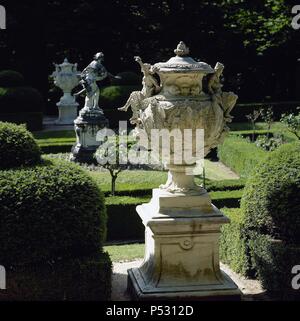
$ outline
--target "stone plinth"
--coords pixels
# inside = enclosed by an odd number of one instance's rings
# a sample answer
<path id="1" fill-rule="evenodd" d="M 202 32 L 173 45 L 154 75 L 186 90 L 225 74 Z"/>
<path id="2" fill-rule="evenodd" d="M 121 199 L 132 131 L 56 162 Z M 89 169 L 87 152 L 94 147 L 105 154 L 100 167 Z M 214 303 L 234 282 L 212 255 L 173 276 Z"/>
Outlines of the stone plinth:
<path id="1" fill-rule="evenodd" d="M 101 142 L 97 141 L 96 137 L 98 131 L 110 125 L 107 119 L 104 115 L 102 110 L 98 108 L 93 109 L 89 108 L 83 108 L 80 112 L 79 116 L 74 121 L 76 136 L 76 144 L 73 146 L 72 151 L 71 160 L 76 162 L 85 163 L 95 163 L 94 154 L 99 146 Z"/>
<path id="2" fill-rule="evenodd" d="M 57 103 L 57 105 L 59 112 L 59 116 L 57 120 L 55 122 L 56 125 L 70 125 L 74 124 L 74 121 L 77 117 L 77 109 L 79 104 L 74 101 L 74 103 L 70 104 Z"/>
<path id="3" fill-rule="evenodd" d="M 177 195 L 156 189 L 153 193 L 153 197 L 150 203 L 138 206 L 137 211 L 142 220 L 145 227 L 145 238 L 146 244 L 144 261 L 139 268 L 128 270 L 128 289 L 133 298 L 139 300 L 205 300 L 232 299 L 239 300 L 241 293 L 236 285 L 225 273 L 220 270 L 219 261 L 219 244 L 220 228 L 224 223 L 229 223 L 229 219 L 220 212 L 215 206 L 211 205 L 209 196 L 201 190 L 193 195 Z"/>

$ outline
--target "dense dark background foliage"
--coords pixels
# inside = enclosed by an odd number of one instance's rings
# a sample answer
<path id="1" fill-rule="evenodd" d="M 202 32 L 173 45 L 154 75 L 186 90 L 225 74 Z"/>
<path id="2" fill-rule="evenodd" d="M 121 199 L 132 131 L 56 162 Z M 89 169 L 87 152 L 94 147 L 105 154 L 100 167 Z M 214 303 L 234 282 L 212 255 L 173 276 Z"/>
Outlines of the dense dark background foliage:
<path id="1" fill-rule="evenodd" d="M 299 99 L 295 85 L 297 60 L 300 56 L 300 31 L 293 30 L 290 25 L 292 17 L 291 8 L 297 2 L 290 0 L 228 0 L 210 1 L 174 0 L 154 1 L 130 0 L 126 1 L 116 0 L 75 0 L 71 1 L 53 0 L 44 1 L 38 0 L 11 0 L 0 3 L 6 6 L 8 18 L 7 30 L 1 30 L 0 47 L 1 56 L 0 69 L 14 69 L 22 72 L 31 85 L 41 90 L 46 95 L 48 91 L 48 82 L 47 75 L 53 71 L 52 61 L 61 62 L 66 55 L 72 62 L 78 62 L 81 69 L 88 63 L 97 51 L 104 51 L 106 67 L 114 73 L 130 70 L 140 72 L 133 59 L 133 55 L 141 55 L 144 61 L 152 63 L 166 60 L 173 54 L 173 50 L 179 40 L 185 41 L 191 49 L 191 55 L 213 65 L 219 60 L 225 64 L 225 83 L 227 88 L 238 92 L 241 102 L 247 102 L 273 100 L 292 100 Z"/>

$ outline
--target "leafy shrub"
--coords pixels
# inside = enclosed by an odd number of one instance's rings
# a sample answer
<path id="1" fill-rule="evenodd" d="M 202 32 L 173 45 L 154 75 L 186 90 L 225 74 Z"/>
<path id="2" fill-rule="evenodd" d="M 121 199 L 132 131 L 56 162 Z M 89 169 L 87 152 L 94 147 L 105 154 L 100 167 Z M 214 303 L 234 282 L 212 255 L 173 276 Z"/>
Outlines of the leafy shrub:
<path id="1" fill-rule="evenodd" d="M 24 165 L 25 166 L 32 165 L 36 164 L 40 162 L 40 150 L 38 146 L 31 133 L 27 131 L 25 127 L 21 125 L 17 125 L 9 123 L 0 122 L 0 169 L 4 169 L 16 167 Z"/>
<path id="2" fill-rule="evenodd" d="M 277 148 L 283 144 L 283 135 L 281 134 L 277 135 L 273 136 L 275 137 L 269 137 L 265 135 L 259 135 L 256 140 L 255 142 L 256 146 L 261 148 L 267 151 L 273 151 Z"/>
<path id="3" fill-rule="evenodd" d="M 218 146 L 218 156 L 221 161 L 241 176 L 244 177 L 248 177 L 256 166 L 262 160 L 266 157 L 267 153 L 245 139 L 232 135 L 226 138 L 223 144 Z"/>
<path id="4" fill-rule="evenodd" d="M 299 202 L 300 196 L 300 144 L 285 144 L 272 153 L 262 162 L 253 175 L 247 182 L 242 199 L 241 208 L 245 216 L 245 225 L 247 230 L 269 235 L 273 238 L 293 243 L 300 243 L 300 206 Z"/>
<path id="5" fill-rule="evenodd" d="M 0 114 L 3 113 L 7 114 L 11 113 L 24 112 L 42 112 L 44 107 L 44 101 L 42 96 L 39 91 L 31 87 L 12 87 L 10 88 L 0 88 Z"/>
<path id="6" fill-rule="evenodd" d="M 94 181 L 77 165 L 61 160 L 47 160 L 35 167 L 4 171 L 0 171 L 0 241 L 1 245 L 0 262 L 3 266 L 33 264 L 44 264 L 48 262 L 91 256 L 98 252 L 105 237 L 106 227 L 106 214 L 103 196 Z"/>
<path id="7" fill-rule="evenodd" d="M 220 246 L 220 258 L 223 263 L 228 264 L 236 272 L 246 276 L 249 276 L 251 268 L 249 257 L 247 253 L 248 249 L 247 242 L 244 235 L 244 229 L 242 211 L 238 208 L 223 208 L 222 210 L 226 216 L 230 219 L 230 224 L 225 224 L 221 227 Z"/>
<path id="8" fill-rule="evenodd" d="M 113 79 L 112 81 L 112 85 L 117 86 L 140 86 L 141 84 L 142 79 L 141 76 L 133 72 L 129 71 L 125 72 L 122 72 L 116 75 L 120 77 L 120 79 Z"/>
<path id="9" fill-rule="evenodd" d="M 16 87 L 23 86 L 25 82 L 25 80 L 22 74 L 18 72 L 11 70 L 2 70 L 4 71 L 0 71 L 0 87 L 6 87 L 4 88 L 12 87 Z"/>

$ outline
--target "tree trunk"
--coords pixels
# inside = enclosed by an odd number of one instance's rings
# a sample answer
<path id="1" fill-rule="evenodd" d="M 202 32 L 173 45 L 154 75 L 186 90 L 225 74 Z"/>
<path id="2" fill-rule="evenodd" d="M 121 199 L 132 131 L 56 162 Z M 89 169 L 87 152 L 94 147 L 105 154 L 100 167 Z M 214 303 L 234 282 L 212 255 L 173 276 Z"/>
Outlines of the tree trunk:
<path id="1" fill-rule="evenodd" d="M 111 195 L 114 196 L 115 196 L 115 187 L 117 176 L 113 175 L 112 177 L 112 181 L 111 184 L 112 182 L 111 187 Z"/>

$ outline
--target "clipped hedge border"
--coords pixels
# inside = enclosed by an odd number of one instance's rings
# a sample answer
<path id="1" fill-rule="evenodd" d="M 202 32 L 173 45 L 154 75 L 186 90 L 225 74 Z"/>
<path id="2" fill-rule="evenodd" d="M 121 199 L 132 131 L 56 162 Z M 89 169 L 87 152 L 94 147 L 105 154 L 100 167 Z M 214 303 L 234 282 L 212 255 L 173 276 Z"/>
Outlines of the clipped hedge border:
<path id="1" fill-rule="evenodd" d="M 108 242 L 120 240 L 142 240 L 144 237 L 144 227 L 136 211 L 136 206 L 150 201 L 151 196 L 137 197 L 114 196 L 106 198 L 107 218 L 108 216 L 107 229 L 107 240 Z M 234 191 L 214 192 L 210 193 L 214 205 L 220 208 L 225 207 L 238 207 L 243 190 Z"/>
<path id="2" fill-rule="evenodd" d="M 7 290 L 0 291 L 0 301 L 61 301 L 65 300 L 70 301 L 106 301 L 111 299 L 111 291 L 112 263 L 107 253 L 99 253 L 98 257 L 76 259 L 43 265 L 14 266 L 7 269 Z"/>
<path id="3" fill-rule="evenodd" d="M 222 211 L 230 220 L 230 224 L 225 224 L 221 227 L 220 246 L 220 260 L 224 263 L 228 265 L 236 272 L 242 275 L 247 276 L 252 276 L 253 272 L 251 268 L 251 264 L 250 259 L 248 254 L 249 252 L 247 242 L 244 234 L 243 217 L 240 208 L 223 208 Z"/>
<path id="4" fill-rule="evenodd" d="M 242 177 L 248 177 L 261 160 L 263 160 L 269 153 L 265 151 L 244 139 L 233 135 L 229 135 L 225 140 L 223 144 L 218 146 L 218 156 L 221 161 L 237 173 Z"/>

